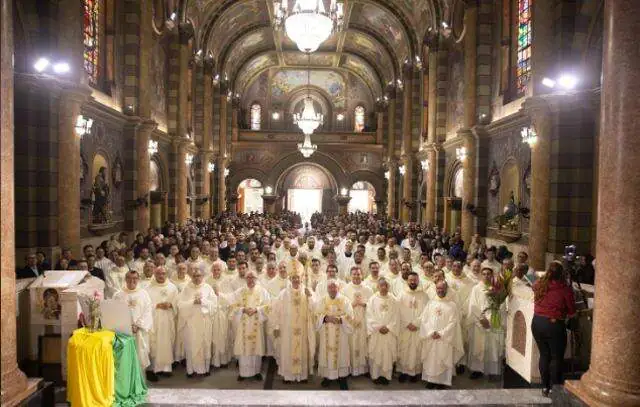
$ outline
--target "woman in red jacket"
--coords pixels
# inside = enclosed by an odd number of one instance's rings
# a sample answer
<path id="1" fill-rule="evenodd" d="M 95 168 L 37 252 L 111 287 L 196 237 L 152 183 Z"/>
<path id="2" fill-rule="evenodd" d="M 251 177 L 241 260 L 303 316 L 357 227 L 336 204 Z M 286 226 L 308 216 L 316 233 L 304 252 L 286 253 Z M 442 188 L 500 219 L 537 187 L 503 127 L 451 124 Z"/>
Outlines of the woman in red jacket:
<path id="1" fill-rule="evenodd" d="M 563 375 L 563 362 L 567 337 L 565 320 L 574 316 L 576 312 L 573 291 L 566 281 L 562 264 L 558 262 L 551 262 L 544 276 L 534 284 L 534 314 L 531 329 L 540 353 L 539 368 L 543 386 L 543 394 L 548 397 L 553 384 L 561 384 Z"/>

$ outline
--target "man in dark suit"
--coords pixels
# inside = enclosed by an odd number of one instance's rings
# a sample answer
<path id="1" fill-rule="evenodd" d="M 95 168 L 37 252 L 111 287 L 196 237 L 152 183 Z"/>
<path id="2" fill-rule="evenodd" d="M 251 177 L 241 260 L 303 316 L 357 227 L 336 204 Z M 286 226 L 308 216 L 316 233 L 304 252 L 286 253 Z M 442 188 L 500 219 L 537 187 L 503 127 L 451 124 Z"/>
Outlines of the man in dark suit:
<path id="1" fill-rule="evenodd" d="M 48 260 L 47 261 L 46 254 L 42 251 L 37 251 L 36 254 L 37 264 L 38 270 L 42 273 L 47 270 L 51 270 L 51 265 Z"/>
<path id="2" fill-rule="evenodd" d="M 92 255 L 87 256 L 86 260 L 88 268 L 87 271 L 93 276 L 99 278 L 104 281 L 106 280 L 105 275 L 102 269 L 98 268 L 95 267 L 95 262 L 96 260 L 95 255 L 91 254 Z"/>
<path id="3" fill-rule="evenodd" d="M 26 266 L 24 268 L 17 270 L 16 277 L 18 279 L 33 278 L 38 277 L 42 274 L 38 269 L 37 262 L 37 258 L 35 253 L 31 253 L 25 257 L 26 262 Z"/>

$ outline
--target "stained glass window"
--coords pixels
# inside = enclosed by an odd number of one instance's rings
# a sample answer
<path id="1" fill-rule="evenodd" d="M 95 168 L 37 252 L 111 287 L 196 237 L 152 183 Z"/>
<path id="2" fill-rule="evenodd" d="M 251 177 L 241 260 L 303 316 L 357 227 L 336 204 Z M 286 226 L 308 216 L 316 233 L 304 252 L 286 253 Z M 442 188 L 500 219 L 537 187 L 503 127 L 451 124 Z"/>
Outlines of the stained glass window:
<path id="1" fill-rule="evenodd" d="M 83 24 L 84 46 L 84 66 L 89 78 L 90 83 L 94 86 L 98 84 L 99 72 L 99 60 L 100 56 L 99 39 L 99 35 L 100 25 L 99 21 L 100 11 L 99 0 L 84 0 L 84 19 Z"/>
<path id="2" fill-rule="evenodd" d="M 522 95 L 526 92 L 531 76 L 531 54 L 532 32 L 532 20 L 531 16 L 532 4 L 532 0 L 518 0 L 518 19 L 517 52 L 517 64 L 516 69 L 517 89 L 518 95 Z"/>
<path id="3" fill-rule="evenodd" d="M 364 130 L 365 124 L 365 108 L 362 106 L 357 106 L 355 109 L 355 126 L 354 131 L 357 132 L 361 132 Z"/>
<path id="4" fill-rule="evenodd" d="M 251 106 L 251 111 L 250 115 L 251 123 L 251 130 L 253 130 L 257 131 L 261 129 L 261 105 L 256 103 Z"/>

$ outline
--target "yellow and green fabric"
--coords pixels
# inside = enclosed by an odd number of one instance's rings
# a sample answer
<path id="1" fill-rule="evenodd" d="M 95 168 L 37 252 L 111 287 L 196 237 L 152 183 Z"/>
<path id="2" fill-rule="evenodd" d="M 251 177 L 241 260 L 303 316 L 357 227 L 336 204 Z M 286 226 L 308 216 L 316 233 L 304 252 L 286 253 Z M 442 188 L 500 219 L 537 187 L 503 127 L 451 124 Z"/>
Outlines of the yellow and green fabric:
<path id="1" fill-rule="evenodd" d="M 136 352 L 135 340 L 132 336 L 120 334 L 105 330 L 92 332 L 85 328 L 74 330 L 73 336 L 69 339 L 67 356 L 68 360 L 67 398 L 72 407 L 107 407 L 111 406 L 124 407 L 132 407 L 144 402 L 147 394 L 147 389 L 138 360 Z"/>

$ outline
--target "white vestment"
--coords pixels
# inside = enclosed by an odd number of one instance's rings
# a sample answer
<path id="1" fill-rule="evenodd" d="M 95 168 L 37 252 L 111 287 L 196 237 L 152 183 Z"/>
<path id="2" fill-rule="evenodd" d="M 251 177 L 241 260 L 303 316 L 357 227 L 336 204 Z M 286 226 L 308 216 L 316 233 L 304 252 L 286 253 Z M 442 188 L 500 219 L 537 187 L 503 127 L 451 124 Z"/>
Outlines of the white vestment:
<path id="1" fill-rule="evenodd" d="M 179 279 L 177 273 L 169 280 L 176 286 L 176 287 L 180 293 L 184 288 L 185 286 L 191 282 L 191 279 L 186 273 L 183 279 Z"/>
<path id="2" fill-rule="evenodd" d="M 369 276 L 365 278 L 362 284 L 366 286 L 371 289 L 373 293 L 377 293 L 378 291 L 378 281 L 380 277 L 379 276 L 374 278 L 371 274 Z"/>
<path id="3" fill-rule="evenodd" d="M 150 298 L 153 311 L 153 328 L 150 333 L 150 358 L 154 372 L 171 372 L 174 359 L 174 352 L 176 329 L 176 318 L 178 310 L 178 297 L 179 293 L 177 287 L 167 279 L 162 285 L 154 280 L 146 289 Z M 162 309 L 155 307 L 160 303 L 170 303 L 172 308 L 166 309 Z"/>
<path id="4" fill-rule="evenodd" d="M 135 290 L 130 290 L 125 286 L 122 291 L 115 294 L 114 299 L 123 301 L 127 303 L 131 314 L 133 325 L 137 326 L 139 331 L 135 334 L 136 348 L 139 361 L 143 370 L 147 368 L 150 364 L 149 353 L 149 333 L 153 328 L 153 322 L 151 300 L 147 292 L 138 286 Z"/>
<path id="5" fill-rule="evenodd" d="M 266 350 L 265 341 L 264 323 L 266 319 L 266 315 L 270 301 L 270 296 L 266 289 L 258 285 L 255 286 L 251 289 L 245 285 L 233 293 L 230 303 L 232 304 L 231 315 L 234 325 L 235 336 L 234 340 L 233 353 L 238 359 L 239 365 L 239 375 L 242 377 L 251 377 L 260 373 L 261 365 L 261 359 Z M 258 312 L 250 316 L 242 311 L 246 308 L 255 308 Z"/>
<path id="6" fill-rule="evenodd" d="M 397 371 L 403 374 L 414 376 L 418 375 L 422 368 L 421 358 L 422 346 L 422 340 L 419 334 L 420 322 L 420 318 L 428 300 L 427 293 L 418 288 L 415 291 L 408 289 L 399 297 L 400 309 L 400 316 L 399 339 Z M 411 324 L 417 329 L 413 332 L 406 327 Z"/>
<path id="7" fill-rule="evenodd" d="M 106 283 L 105 292 L 105 298 L 112 298 L 116 292 L 120 291 L 126 286 L 125 279 L 127 272 L 128 274 L 129 269 L 127 266 L 119 267 L 115 266 L 105 273 L 105 285 Z"/>
<path id="8" fill-rule="evenodd" d="M 352 325 L 353 331 L 350 337 L 351 375 L 356 376 L 368 373 L 367 348 L 368 350 L 367 342 L 368 336 L 366 318 L 366 305 L 370 299 L 374 294 L 370 288 L 362 284 L 358 285 L 350 283 L 343 289 L 342 294 L 348 298 L 352 305 L 354 317 Z M 359 303 L 365 306 L 355 305 Z"/>
<path id="9" fill-rule="evenodd" d="M 468 314 L 467 315 L 468 333 L 469 337 L 468 342 L 469 347 L 467 365 L 471 370 L 491 375 L 498 375 L 502 373 L 502 361 L 505 349 L 504 346 L 504 331 L 502 327 L 496 328 L 490 327 L 486 330 L 479 321 L 483 318 L 491 321 L 491 312 L 489 309 L 489 301 L 486 294 L 486 286 L 483 281 L 473 287 L 470 294 Z M 504 313 L 504 302 L 499 312 Z M 506 320 L 503 316 L 502 321 Z"/>
<path id="10" fill-rule="evenodd" d="M 288 381 L 299 381 L 306 380 L 313 370 L 315 349 L 315 332 L 313 324 L 313 300 L 305 295 L 304 287 L 296 290 L 292 286 L 283 289 L 273 301 L 270 313 L 271 324 L 274 330 L 279 330 L 278 347 L 276 353 L 278 357 L 278 374 Z"/>
<path id="11" fill-rule="evenodd" d="M 456 300 L 458 307 L 460 323 L 462 331 L 463 342 L 465 343 L 465 350 L 468 350 L 468 333 L 467 315 L 469 307 L 469 300 L 471 291 L 476 284 L 467 275 L 463 274 L 459 277 L 456 277 L 452 272 L 447 280 L 448 286 L 455 294 Z"/>
<path id="12" fill-rule="evenodd" d="M 457 305 L 451 300 L 437 298 L 428 302 L 421 317 L 420 335 L 423 340 L 422 355 L 421 359 L 423 364 L 422 375 L 422 380 L 433 383 L 451 386 L 452 377 L 455 372 L 455 366 L 464 355 Z M 431 338 L 436 331 L 441 337 L 437 339 Z"/>
<path id="13" fill-rule="evenodd" d="M 393 370 L 393 366 L 397 358 L 398 347 L 397 342 L 399 330 L 399 308 L 397 299 L 389 292 L 385 297 L 378 293 L 371 297 L 367 305 L 366 317 L 369 336 L 368 350 L 369 354 L 370 373 L 372 379 L 376 379 L 382 376 L 391 381 Z M 382 327 L 386 327 L 388 331 L 385 335 L 379 331 Z"/>
<path id="14" fill-rule="evenodd" d="M 333 380 L 348 376 L 350 372 L 349 336 L 352 332 L 353 310 L 349 300 L 341 294 L 337 294 L 335 298 L 331 299 L 329 294 L 321 298 L 315 303 L 316 327 L 319 332 L 318 373 L 321 377 Z M 323 321 L 326 316 L 339 317 L 341 322 L 336 324 Z"/>
<path id="15" fill-rule="evenodd" d="M 178 303 L 179 313 L 179 323 L 178 332 L 182 335 L 187 369 L 187 374 L 204 374 L 209 372 L 211 360 L 213 324 L 214 318 L 217 311 L 217 297 L 211 286 L 205 283 L 196 286 L 193 282 L 187 284 L 180 294 Z M 200 304 L 193 303 L 196 299 L 200 299 Z"/>

